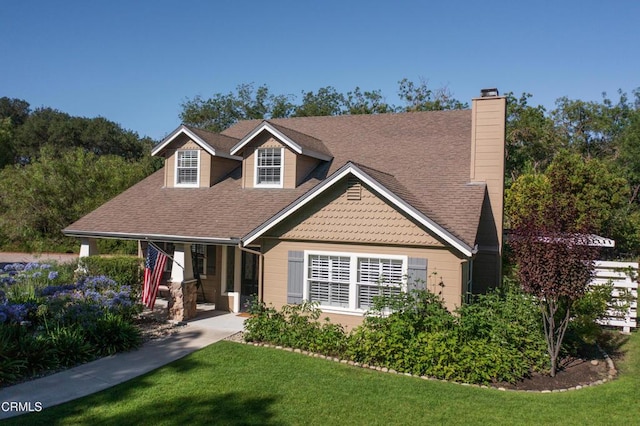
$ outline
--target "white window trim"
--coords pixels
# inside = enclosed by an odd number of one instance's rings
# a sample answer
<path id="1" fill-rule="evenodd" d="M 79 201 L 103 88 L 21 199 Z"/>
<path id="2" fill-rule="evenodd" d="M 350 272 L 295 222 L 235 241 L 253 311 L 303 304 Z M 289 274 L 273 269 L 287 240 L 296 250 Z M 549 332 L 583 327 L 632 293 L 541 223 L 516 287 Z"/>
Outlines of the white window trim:
<path id="1" fill-rule="evenodd" d="M 283 188 L 284 182 L 285 151 L 283 147 L 258 147 L 254 152 L 254 163 L 253 167 L 254 173 L 254 187 L 261 188 Z M 258 152 L 263 149 L 280 149 L 280 156 L 281 160 L 280 169 L 280 184 L 270 184 L 258 183 Z"/>
<path id="2" fill-rule="evenodd" d="M 362 316 L 368 309 L 357 308 L 357 278 L 358 258 L 373 258 L 397 260 L 402 260 L 402 270 L 403 282 L 401 286 L 401 291 L 405 292 L 407 288 L 406 283 L 406 277 L 408 273 L 408 256 L 404 255 L 397 255 L 374 253 L 346 252 L 323 251 L 311 250 L 304 250 L 304 268 L 303 297 L 305 301 L 310 301 L 310 290 L 308 273 L 309 271 L 309 257 L 313 255 L 328 256 L 341 256 L 350 258 L 350 270 L 349 275 L 350 279 L 349 290 L 349 307 L 347 308 L 332 306 L 318 305 L 323 312 L 330 313 L 353 315 Z"/>
<path id="3" fill-rule="evenodd" d="M 181 150 L 176 150 L 175 154 L 174 175 L 174 186 L 176 187 L 193 188 L 200 187 L 201 156 L 199 149 L 179 149 Z M 187 183 L 189 184 L 182 183 L 178 183 L 178 175 L 179 153 L 187 151 L 195 151 L 197 154 L 197 166 L 196 183 Z"/>

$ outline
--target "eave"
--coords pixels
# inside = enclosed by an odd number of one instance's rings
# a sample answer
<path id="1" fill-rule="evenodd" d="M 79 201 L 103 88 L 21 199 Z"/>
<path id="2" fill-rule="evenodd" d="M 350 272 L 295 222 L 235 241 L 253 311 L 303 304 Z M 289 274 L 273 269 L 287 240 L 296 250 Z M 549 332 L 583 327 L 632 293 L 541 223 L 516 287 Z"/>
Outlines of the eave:
<path id="1" fill-rule="evenodd" d="M 296 153 L 319 159 L 325 161 L 329 161 L 333 158 L 329 155 L 325 154 L 306 148 L 299 144 L 279 130 L 267 121 L 264 121 L 250 132 L 231 149 L 231 155 L 235 155 L 264 131 L 268 132 L 275 138 L 279 140 Z"/>
<path id="2" fill-rule="evenodd" d="M 151 154 L 153 156 L 159 155 L 166 147 L 180 136 L 184 134 L 211 155 L 224 158 L 242 161 L 242 157 L 236 156 L 215 148 L 208 143 L 184 125 L 181 125 L 169 135 L 160 142 L 157 146 L 152 149 Z"/>
<path id="3" fill-rule="evenodd" d="M 86 231 L 70 230 L 64 229 L 63 234 L 70 237 L 83 238 L 119 239 L 124 240 L 137 240 L 182 243 L 190 243 L 221 245 L 236 245 L 240 242 L 240 238 L 208 237 L 203 237 L 176 235 L 156 234 L 123 233 L 119 232 L 104 232 Z"/>

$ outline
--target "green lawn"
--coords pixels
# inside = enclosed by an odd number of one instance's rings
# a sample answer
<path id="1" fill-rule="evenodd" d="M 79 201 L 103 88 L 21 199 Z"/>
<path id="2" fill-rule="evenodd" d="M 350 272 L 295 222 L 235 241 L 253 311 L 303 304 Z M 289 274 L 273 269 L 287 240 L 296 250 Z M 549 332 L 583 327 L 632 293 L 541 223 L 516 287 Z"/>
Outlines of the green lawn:
<path id="1" fill-rule="evenodd" d="M 619 379 L 602 385 L 564 393 L 535 394 L 484 389 L 371 371 L 284 351 L 223 341 L 146 375 L 100 393 L 40 412 L 8 420 L 5 424 L 61 424 L 88 425 L 111 424 L 188 425 L 209 424 L 365 424 L 537 424 L 616 425 L 637 424 L 640 418 L 640 335 L 634 333 L 623 347 L 626 360 L 618 365 L 621 375 Z"/>

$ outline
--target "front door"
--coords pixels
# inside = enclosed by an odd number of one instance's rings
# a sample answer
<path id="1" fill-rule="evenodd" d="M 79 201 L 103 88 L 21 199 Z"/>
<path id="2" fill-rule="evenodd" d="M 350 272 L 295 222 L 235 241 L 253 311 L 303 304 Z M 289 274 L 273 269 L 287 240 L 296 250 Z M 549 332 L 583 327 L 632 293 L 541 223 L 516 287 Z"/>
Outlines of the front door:
<path id="1" fill-rule="evenodd" d="M 241 310 L 245 312 L 248 308 L 248 304 L 252 297 L 257 297 L 258 293 L 258 276 L 259 270 L 258 255 L 248 252 L 242 251 L 242 273 L 240 303 L 241 301 Z"/>

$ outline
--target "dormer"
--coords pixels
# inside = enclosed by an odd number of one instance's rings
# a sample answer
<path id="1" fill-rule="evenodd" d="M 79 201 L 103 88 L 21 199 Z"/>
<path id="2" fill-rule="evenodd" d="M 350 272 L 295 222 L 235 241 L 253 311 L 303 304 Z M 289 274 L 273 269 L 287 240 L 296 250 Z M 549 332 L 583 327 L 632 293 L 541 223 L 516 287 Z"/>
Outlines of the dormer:
<path id="1" fill-rule="evenodd" d="M 332 156 L 320 139 L 277 125 L 265 120 L 250 132 L 229 151 L 231 155 L 243 157 L 243 168 L 242 172 L 243 188 L 294 188 L 299 185 L 320 162 L 332 160 Z"/>
<path id="2" fill-rule="evenodd" d="M 238 143 L 238 139 L 199 129 L 181 125 L 157 145 L 152 151 L 152 156 L 165 157 L 165 167 L 164 186 L 168 188 L 201 188 L 213 186 L 234 169 L 240 165 L 241 157 L 229 154 L 229 149 Z"/>

